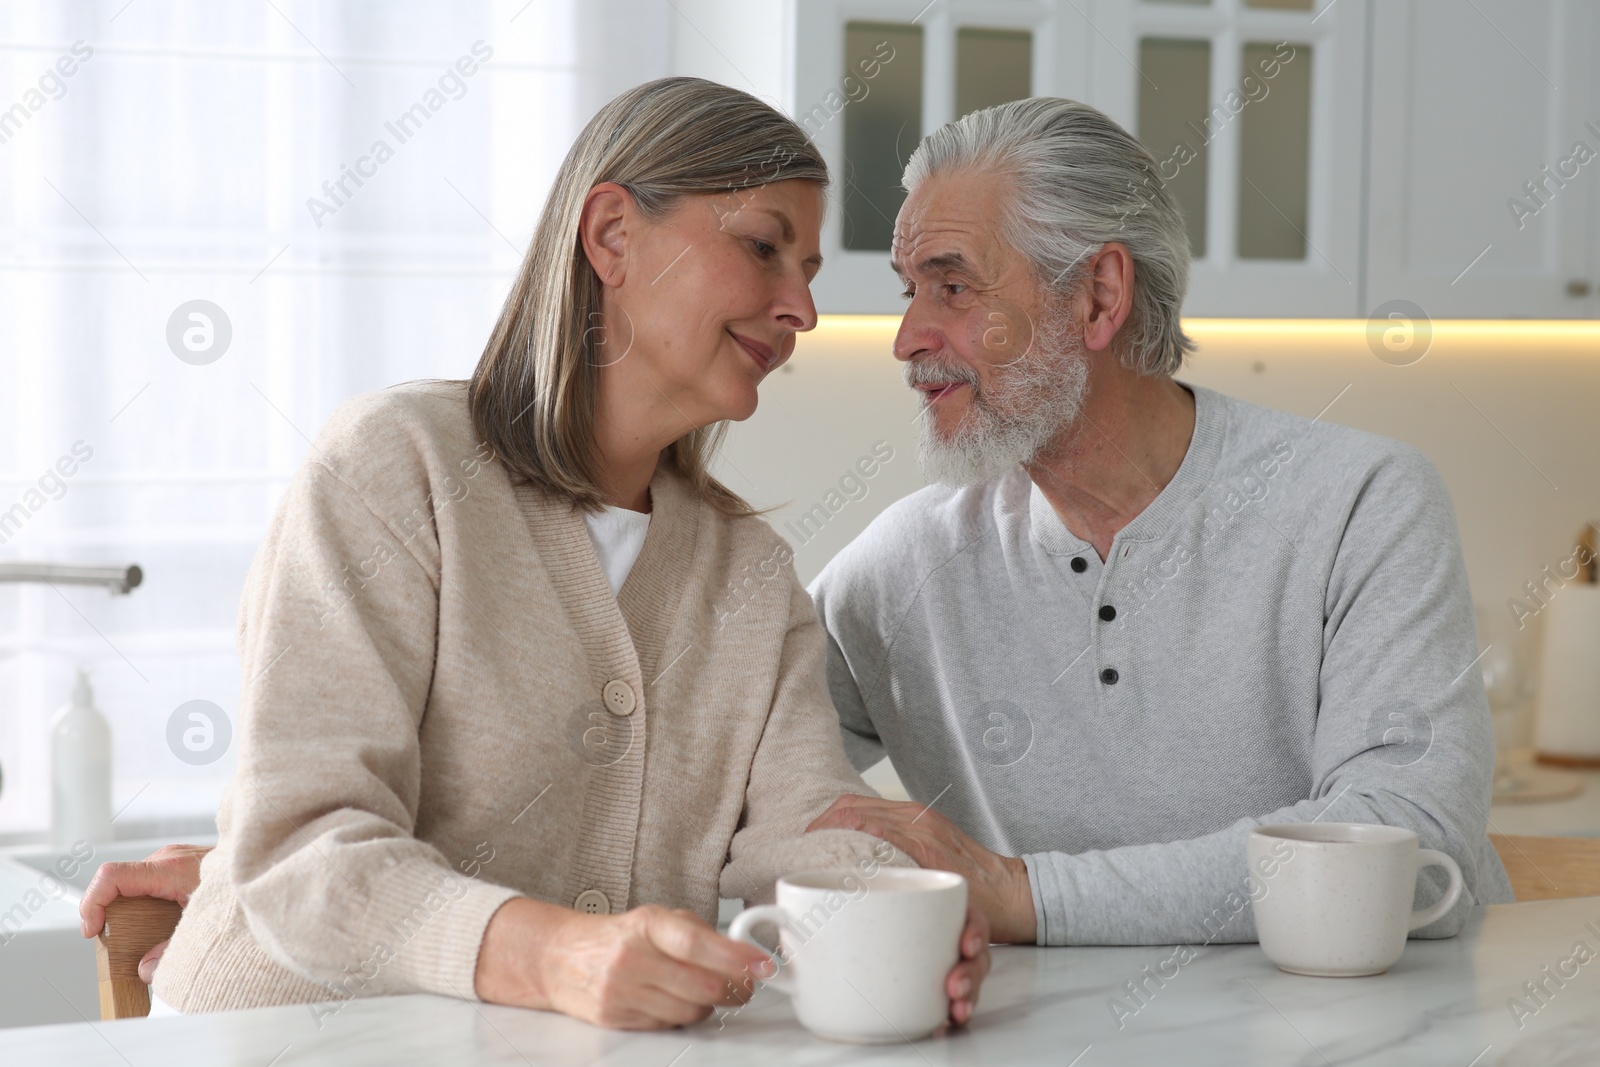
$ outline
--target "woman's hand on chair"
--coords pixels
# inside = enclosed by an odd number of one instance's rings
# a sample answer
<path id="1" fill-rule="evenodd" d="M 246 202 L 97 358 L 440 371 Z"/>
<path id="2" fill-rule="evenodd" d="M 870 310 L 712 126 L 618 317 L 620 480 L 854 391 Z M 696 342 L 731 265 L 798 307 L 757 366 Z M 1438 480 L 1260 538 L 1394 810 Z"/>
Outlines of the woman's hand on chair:
<path id="1" fill-rule="evenodd" d="M 619 915 L 590 915 L 519 897 L 501 906 L 487 927 L 477 963 L 476 992 L 482 1000 L 561 1012 L 606 1028 L 654 1029 L 694 1023 L 710 1014 L 714 1006 L 743 1004 L 751 996 L 756 979 L 771 976 L 770 958 L 758 948 L 728 939 L 687 910 L 645 905 Z"/>
<path id="2" fill-rule="evenodd" d="M 148 896 L 174 901 L 186 907 L 190 896 L 200 882 L 200 862 L 211 846 L 166 845 L 141 861 L 103 863 L 95 873 L 80 903 L 81 930 L 85 938 L 97 937 L 104 925 L 106 905 L 119 897 Z M 150 949 L 139 964 L 139 977 L 148 984 L 152 981 L 155 967 L 169 942 L 162 941 Z"/>

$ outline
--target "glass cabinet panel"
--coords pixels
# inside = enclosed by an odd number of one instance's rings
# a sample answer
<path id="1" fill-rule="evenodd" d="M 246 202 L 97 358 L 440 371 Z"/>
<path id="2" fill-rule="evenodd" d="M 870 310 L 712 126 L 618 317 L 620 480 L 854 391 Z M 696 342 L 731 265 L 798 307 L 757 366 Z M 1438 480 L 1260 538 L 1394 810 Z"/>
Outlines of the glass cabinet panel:
<path id="1" fill-rule="evenodd" d="M 803 123 L 827 153 L 836 188 L 822 237 L 831 268 L 817 280 L 818 305 L 829 312 L 897 312 L 901 306 L 883 261 L 892 247 L 893 221 L 905 199 L 899 185 L 905 162 L 931 126 L 1036 93 L 1090 102 L 1139 137 L 1153 157 L 1160 180 L 1180 208 L 1194 261 L 1190 290 L 1195 314 L 1301 316 L 1367 314 L 1360 264 L 1371 235 L 1365 211 L 1363 136 L 1384 110 L 1367 111 L 1372 24 L 1389 0 L 958 0 L 802 0 L 781 6 L 795 16 L 794 99 Z M 1118 210 L 1139 211 L 1148 192 L 1129 188 Z M 1520 0 L 1475 0 L 1498 10 Z M 1550 38 L 1549 25 L 1528 40 Z"/>
<path id="2" fill-rule="evenodd" d="M 1029 97 L 1032 93 L 1032 35 L 1029 31 L 963 27 L 956 32 L 956 97 L 955 114 L 957 118 L 980 109 Z"/>
<path id="3" fill-rule="evenodd" d="M 1306 238 L 1309 192 L 1310 106 L 1312 51 L 1308 44 L 1293 45 L 1292 60 L 1284 62 L 1280 44 L 1246 43 L 1242 50 L 1242 69 L 1265 93 L 1251 100 L 1239 115 L 1240 135 L 1237 248 L 1240 259 L 1297 260 L 1307 258 Z"/>
<path id="4" fill-rule="evenodd" d="M 875 69 L 877 75 L 861 83 L 869 87 L 867 92 L 844 107 L 844 165 L 838 178 L 842 187 L 842 245 L 849 250 L 889 251 L 892 245 L 893 221 L 905 197 L 900 183 L 905 163 L 922 137 L 923 30 L 919 25 L 854 21 L 845 25 L 845 70 L 852 73 Z"/>
<path id="5" fill-rule="evenodd" d="M 1208 176 L 1207 121 L 1211 71 L 1211 43 L 1206 40 L 1151 38 L 1139 41 L 1139 90 L 1137 136 L 1156 158 L 1161 179 L 1183 209 L 1193 256 L 1205 255 Z"/>

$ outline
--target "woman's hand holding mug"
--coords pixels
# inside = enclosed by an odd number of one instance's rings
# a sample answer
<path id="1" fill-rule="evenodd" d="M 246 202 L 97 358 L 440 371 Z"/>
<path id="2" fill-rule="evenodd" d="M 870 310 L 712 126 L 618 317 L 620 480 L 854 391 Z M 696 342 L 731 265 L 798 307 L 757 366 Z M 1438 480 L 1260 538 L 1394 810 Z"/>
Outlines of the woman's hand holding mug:
<path id="1" fill-rule="evenodd" d="M 707 1017 L 715 1006 L 743 1004 L 753 991 L 755 979 L 770 977 L 772 965 L 766 953 L 755 947 L 729 940 L 688 910 L 646 904 L 618 915 L 591 915 L 526 898 L 514 898 L 498 909 L 487 927 L 478 959 L 475 983 L 478 996 L 489 1002 L 558 1011 L 600 1026 L 623 1029 L 656 1029 L 693 1023 Z"/>
<path id="2" fill-rule="evenodd" d="M 654 1029 L 691 1024 L 707 1017 L 714 1007 L 744 1005 L 753 993 L 756 983 L 776 976 L 771 958 L 758 946 L 725 937 L 687 910 L 645 905 L 619 915 L 590 915 L 525 898 L 515 898 L 499 908 L 487 927 L 477 963 L 476 995 L 489 1002 L 558 1011 L 600 1026 L 623 1029 Z M 962 907 L 957 910 L 961 933 L 956 963 L 941 980 L 952 1024 L 960 1025 L 970 1019 L 990 963 L 987 922 L 980 912 Z"/>

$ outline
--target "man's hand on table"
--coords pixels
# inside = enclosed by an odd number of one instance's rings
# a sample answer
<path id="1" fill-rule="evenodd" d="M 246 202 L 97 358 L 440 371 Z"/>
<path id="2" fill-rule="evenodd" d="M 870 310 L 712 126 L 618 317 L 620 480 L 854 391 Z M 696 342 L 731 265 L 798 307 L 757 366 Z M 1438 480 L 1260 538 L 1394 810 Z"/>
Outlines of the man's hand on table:
<path id="1" fill-rule="evenodd" d="M 1021 859 L 1003 856 L 986 849 L 939 813 L 921 804 L 854 795 L 842 796 L 807 827 L 807 832 L 824 829 L 847 829 L 861 831 L 891 843 L 912 858 L 920 867 L 956 872 L 967 878 L 971 903 L 988 917 L 994 942 L 1035 944 L 1037 931 L 1032 894 L 1025 865 Z"/>
<path id="2" fill-rule="evenodd" d="M 186 908 L 190 896 L 199 884 L 201 859 L 212 849 L 208 846 L 167 845 L 141 861 L 104 863 L 98 868 L 80 902 L 81 931 L 85 938 L 97 937 L 104 925 L 106 905 L 119 897 L 147 896 L 174 901 Z M 151 948 L 141 960 L 138 969 L 141 980 L 148 984 L 152 981 L 156 965 L 169 943 L 164 940 Z"/>

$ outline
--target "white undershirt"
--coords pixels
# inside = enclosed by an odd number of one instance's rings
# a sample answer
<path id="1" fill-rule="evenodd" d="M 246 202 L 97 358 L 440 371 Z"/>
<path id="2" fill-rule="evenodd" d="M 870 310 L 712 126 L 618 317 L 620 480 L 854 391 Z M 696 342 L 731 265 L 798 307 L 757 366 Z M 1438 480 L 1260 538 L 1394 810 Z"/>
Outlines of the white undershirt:
<path id="1" fill-rule="evenodd" d="M 649 526 L 650 514 L 607 505 L 601 512 L 585 512 L 585 521 L 600 564 L 614 595 L 618 593 L 639 555 Z"/>

